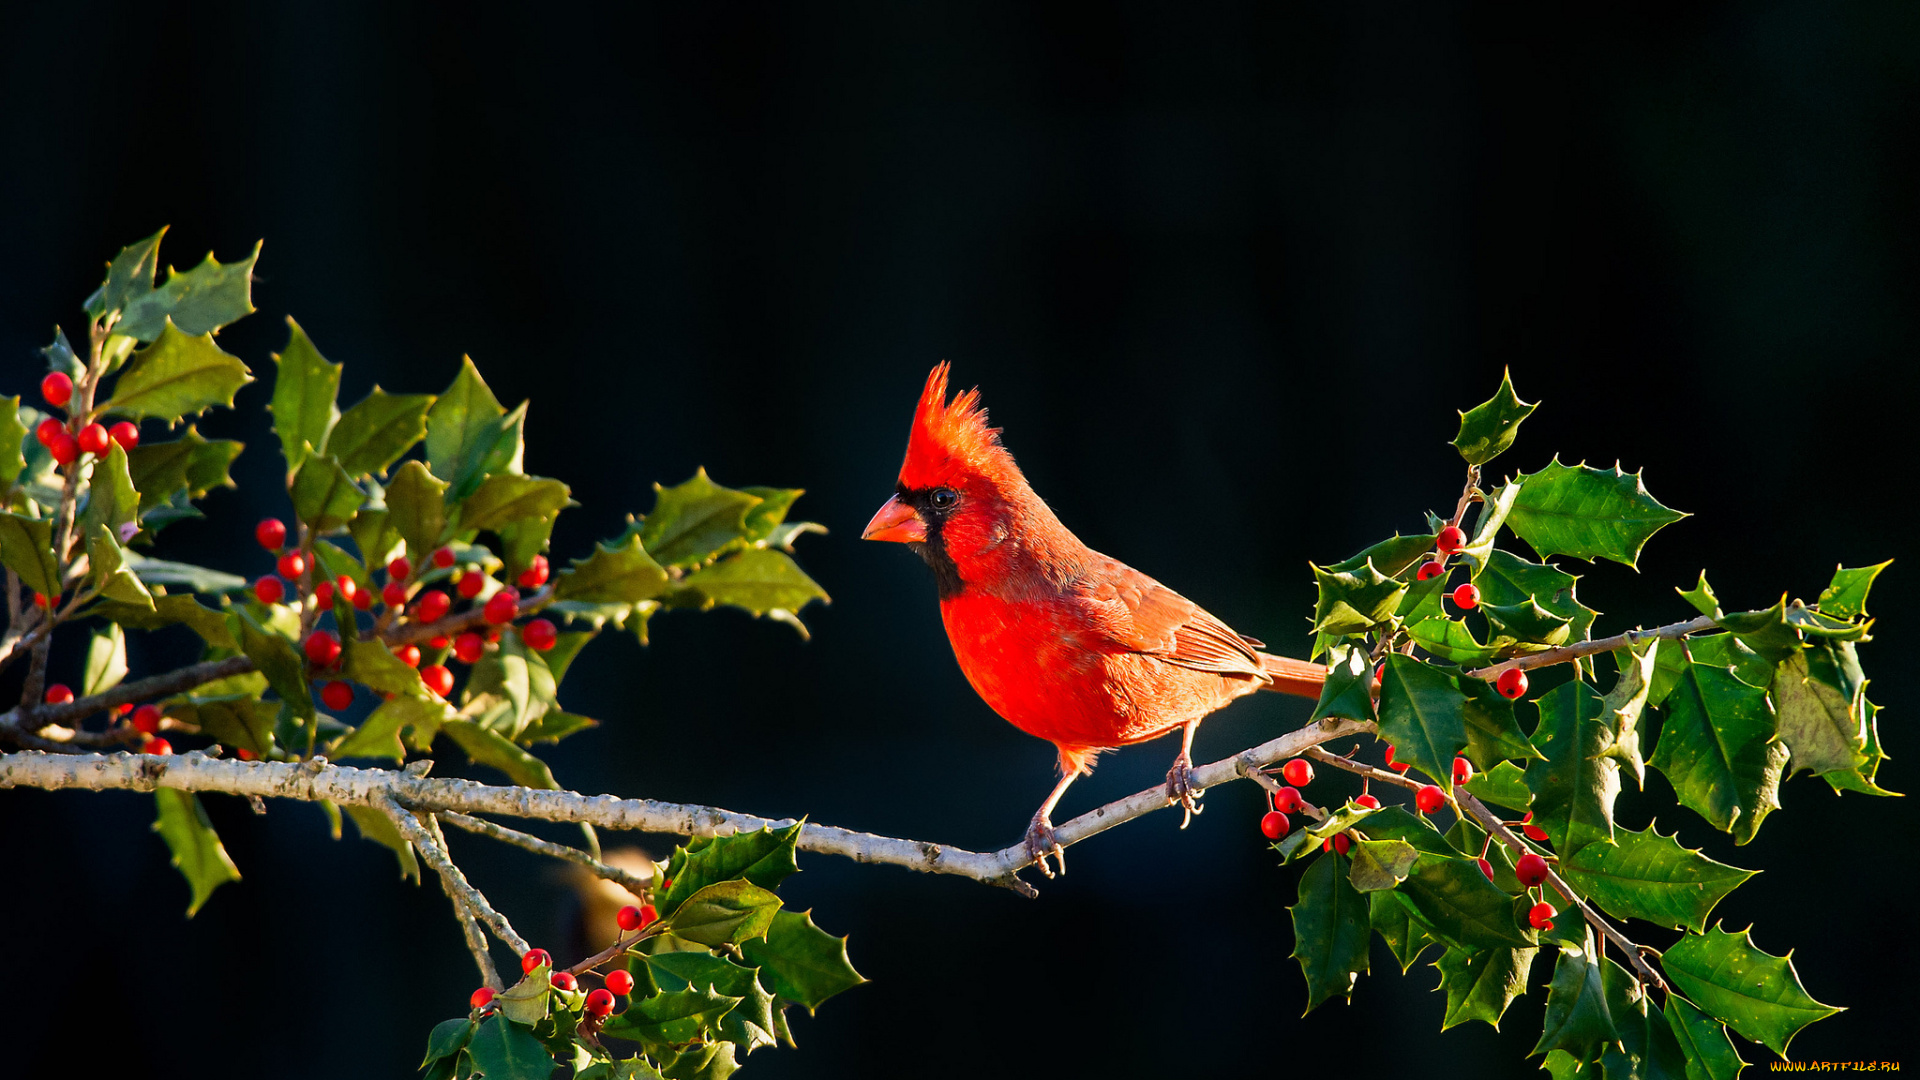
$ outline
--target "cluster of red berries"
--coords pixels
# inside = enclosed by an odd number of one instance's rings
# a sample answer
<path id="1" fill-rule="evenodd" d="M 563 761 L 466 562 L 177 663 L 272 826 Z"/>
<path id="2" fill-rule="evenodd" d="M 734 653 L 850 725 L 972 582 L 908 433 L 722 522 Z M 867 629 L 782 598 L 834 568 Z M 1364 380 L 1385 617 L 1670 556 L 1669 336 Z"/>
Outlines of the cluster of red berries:
<path id="1" fill-rule="evenodd" d="M 131 450 L 139 444 L 138 427 L 131 422 L 121 421 L 109 428 L 98 423 L 90 423 L 76 433 L 65 423 L 49 417 L 36 427 L 35 437 L 59 465 L 71 464 L 83 453 L 102 456 L 108 453 L 112 444 L 117 442 L 126 450 Z M 47 403 L 56 408 L 64 408 L 71 400 L 74 388 L 71 377 L 62 372 L 53 372 L 41 381 L 42 396 Z"/>
<path id="2" fill-rule="evenodd" d="M 615 969 L 604 976 L 604 988 L 593 990 L 586 995 L 583 1006 L 586 1013 L 596 1019 L 602 1019 L 612 1013 L 616 998 L 631 995 L 636 981 L 627 969 Z M 644 928 L 657 920 L 657 912 L 652 904 L 622 907 L 615 918 L 623 931 L 630 932 Z M 543 968 L 552 969 L 553 959 L 545 949 L 533 948 L 522 955 L 522 973 L 530 976 Z M 579 985 L 576 974 L 563 970 L 551 970 L 548 979 L 554 989 L 570 993 L 578 993 Z M 482 987 L 473 991 L 469 998 L 470 1006 L 477 1011 L 490 1007 L 496 995 L 492 988 Z"/>

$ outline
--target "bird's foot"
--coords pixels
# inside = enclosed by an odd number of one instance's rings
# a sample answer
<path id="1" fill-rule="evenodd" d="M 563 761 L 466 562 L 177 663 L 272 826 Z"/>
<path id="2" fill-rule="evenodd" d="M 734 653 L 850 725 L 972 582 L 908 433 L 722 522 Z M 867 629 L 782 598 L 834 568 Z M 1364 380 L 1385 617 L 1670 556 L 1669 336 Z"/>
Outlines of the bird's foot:
<path id="1" fill-rule="evenodd" d="M 1167 776 L 1167 797 L 1169 804 L 1178 803 L 1183 809 L 1182 829 L 1186 829 L 1193 816 L 1203 812 L 1198 800 L 1202 791 L 1193 786 L 1191 760 L 1184 751 L 1175 760 Z"/>
<path id="2" fill-rule="evenodd" d="M 1064 875 L 1064 850 L 1057 838 L 1051 823 L 1045 815 L 1038 814 L 1033 818 L 1025 837 L 1025 847 L 1035 865 L 1045 877 L 1051 878 Z M 1049 863 L 1049 858 L 1058 863 L 1058 874 Z"/>

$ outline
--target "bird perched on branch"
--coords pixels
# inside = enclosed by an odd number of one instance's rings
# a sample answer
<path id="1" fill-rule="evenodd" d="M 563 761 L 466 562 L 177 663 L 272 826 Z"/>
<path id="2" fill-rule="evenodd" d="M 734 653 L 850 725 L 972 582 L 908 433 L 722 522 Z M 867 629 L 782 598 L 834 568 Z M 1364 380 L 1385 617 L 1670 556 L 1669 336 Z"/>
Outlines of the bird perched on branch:
<path id="1" fill-rule="evenodd" d="M 947 401 L 948 364 L 933 368 L 916 409 L 897 489 L 864 530 L 863 539 L 904 542 L 932 567 L 946 630 L 961 669 L 985 702 L 1011 724 L 1058 747 L 1060 780 L 1035 814 L 1026 835 L 1026 847 L 1047 877 L 1049 855 L 1064 869 L 1063 851 L 1054 835 L 1050 816 L 1071 781 L 1089 771 L 1099 752 L 1180 730 L 1181 748 L 1167 777 L 1167 797 L 1191 815 L 1199 810 L 1191 783 L 1191 743 L 1200 720 L 1236 698 L 1264 689 L 1317 698 L 1326 673 L 1321 665 L 1275 656 L 1181 595 L 1127 565 L 1087 547 L 1065 527 L 1029 484 L 987 420 L 976 388 Z"/>

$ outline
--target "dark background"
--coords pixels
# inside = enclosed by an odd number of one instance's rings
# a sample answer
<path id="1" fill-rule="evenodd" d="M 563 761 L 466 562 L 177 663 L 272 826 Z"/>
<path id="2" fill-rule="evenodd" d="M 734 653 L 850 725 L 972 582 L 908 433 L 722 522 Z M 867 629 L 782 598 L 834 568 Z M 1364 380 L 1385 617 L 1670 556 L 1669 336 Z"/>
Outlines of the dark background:
<path id="1" fill-rule="evenodd" d="M 833 530 L 802 542 L 802 562 L 835 597 L 806 615 L 814 640 L 733 612 L 662 617 L 647 651 L 622 635 L 594 645 L 562 697 L 607 724 L 550 754 L 568 787 L 702 802 L 986 849 L 1012 842 L 1049 784 L 1053 750 L 993 717 L 950 660 L 926 570 L 905 551 L 856 540 L 893 483 L 914 396 L 935 360 L 979 386 L 1034 484 L 1085 540 L 1162 578 L 1244 631 L 1303 656 L 1312 559 L 1334 560 L 1452 503 L 1462 467 L 1444 441 L 1510 364 L 1522 396 L 1546 402 L 1501 468 L 1535 469 L 1552 456 L 1645 469 L 1656 496 L 1695 515 L 1656 537 L 1639 570 L 1577 566 L 1604 633 L 1692 614 L 1672 592 L 1705 566 L 1730 605 L 1817 594 L 1833 567 L 1901 558 L 1873 595 L 1886 620 L 1864 654 L 1892 753 L 1881 782 L 1914 791 L 1916 583 L 1908 525 L 1920 252 L 1920 9 L 1903 3 L 1591 6 L 1528 14 L 1450 6 L 1264 3 L 1079 8 L 968 4 L 640 7 L 616 18 L 558 3 L 498 13 L 427 4 L 13 4 L 0 17 L 0 389 L 31 394 L 54 321 L 73 327 L 107 256 L 168 222 L 167 262 L 238 258 L 265 236 L 253 316 L 221 338 L 262 377 L 203 428 L 251 443 L 205 520 L 174 526 L 165 550 L 251 575 L 267 571 L 250 524 L 285 510 L 264 405 L 288 313 L 346 370 L 343 392 L 440 390 L 469 352 L 505 402 L 532 398 L 527 469 L 568 480 L 581 504 L 555 530 L 555 560 L 578 554 L 703 463 L 721 483 L 807 486 L 799 511 Z M 1230 785 L 1186 833 L 1164 814 L 1086 842 L 1036 903 L 969 882 L 810 856 L 784 892 L 837 934 L 872 981 L 794 1023 L 801 1048 L 754 1055 L 753 1077 L 1236 1074 L 1255 1067 L 1531 1077 L 1544 971 L 1498 1034 L 1478 1023 L 1443 1034 L 1430 968 L 1402 978 L 1379 951 L 1354 1000 L 1307 1016 L 1286 913 L 1296 879 L 1262 848 L 1251 786 Z M 315 808 L 207 800 L 244 875 L 190 921 L 144 796 L 0 792 L 3 1073 L 106 1070 L 161 1077 L 408 1077 L 431 1023 L 460 1012 L 475 978 L 440 890 L 397 884 L 389 853 L 357 840 L 329 843 Z M 1852 1008 L 1795 1041 L 1796 1058 L 1901 1060 L 1912 1048 L 1916 818 L 1910 800 L 1838 799 L 1804 777 L 1745 851 L 1675 805 L 1660 779 L 1620 803 L 1625 824 L 1659 820 L 1716 857 L 1765 871 L 1718 912 L 1794 962 L 1813 995 Z M 467 868 L 537 941 L 561 938 L 570 903 L 538 860 L 458 836 Z M 1261 695 L 1208 723 L 1198 753 L 1208 761 L 1297 724 L 1305 705 Z M 1172 745 L 1122 751 L 1070 794 L 1063 817 L 1158 781 Z"/>

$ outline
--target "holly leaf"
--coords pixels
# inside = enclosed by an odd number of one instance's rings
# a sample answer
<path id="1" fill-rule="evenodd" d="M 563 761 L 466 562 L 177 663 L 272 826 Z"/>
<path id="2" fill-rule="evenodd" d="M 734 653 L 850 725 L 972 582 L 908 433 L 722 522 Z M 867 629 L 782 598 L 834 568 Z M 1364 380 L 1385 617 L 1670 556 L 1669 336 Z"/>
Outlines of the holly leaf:
<path id="1" fill-rule="evenodd" d="M 796 614 L 811 601 L 831 602 L 824 590 L 782 550 L 756 548 L 740 552 L 701 569 L 682 579 L 681 589 L 696 594 L 701 600 L 696 606 L 703 609 L 719 604 L 741 608 L 758 617 L 767 616 L 789 623 L 806 636 Z"/>
<path id="2" fill-rule="evenodd" d="M 740 1002 L 722 1018 L 719 1032 L 722 1038 L 739 1046 L 748 1054 L 757 1048 L 774 1046 L 773 995 L 760 985 L 757 968 L 742 966 L 703 951 L 659 952 L 647 957 L 645 963 L 652 970 L 656 984 L 667 992 L 707 986 L 717 993 L 740 998 Z"/>
<path id="3" fill-rule="evenodd" d="M 59 566 L 53 550 L 51 520 L 35 519 L 9 512 L 0 515 L 0 562 L 14 571 L 28 588 L 47 597 L 56 597 L 62 594 Z"/>
<path id="4" fill-rule="evenodd" d="M 1575 681 L 1558 686 L 1537 701 L 1540 719 L 1533 741 L 1547 757 L 1528 764 L 1525 778 L 1533 797 L 1534 822 L 1548 833 L 1558 851 L 1571 851 L 1593 841 L 1610 841 L 1614 833 L 1612 808 L 1619 791 L 1618 764 L 1606 755 L 1613 743 L 1613 731 L 1602 717 L 1603 703 L 1600 695 L 1584 682 Z"/>
<path id="5" fill-rule="evenodd" d="M 446 705 L 402 694 L 381 703 L 358 727 L 335 743 L 327 752 L 330 759 L 341 760 L 358 757 L 385 758 L 398 762 L 405 760 L 406 750 L 400 739 L 401 732 L 410 726 L 420 733 L 422 742 L 429 742 L 447 716 Z"/>
<path id="6" fill-rule="evenodd" d="M 0 487 L 9 487 L 17 481 L 26 464 L 22 449 L 28 429 L 19 417 L 20 399 L 18 395 L 11 397 L 0 397 Z"/>
<path id="7" fill-rule="evenodd" d="M 141 289 L 137 270 L 116 293 L 123 299 L 121 318 L 111 326 L 113 333 L 148 342 L 163 336 L 169 320 L 189 334 L 206 335 L 255 311 L 250 298 L 251 276 L 262 246 L 257 242 L 252 252 L 242 260 L 222 265 L 209 253 L 200 265 L 184 273 L 170 268 L 167 279 L 159 288 Z M 157 256 L 158 237 L 156 233 L 153 254 Z M 110 269 L 109 286 L 115 281 Z"/>
<path id="8" fill-rule="evenodd" d="M 153 344 L 136 352 L 115 383 L 113 393 L 103 407 L 104 412 L 136 419 L 158 418 L 173 422 L 216 405 L 232 408 L 234 392 L 253 380 L 244 362 L 214 345 L 211 334 L 191 335 L 169 324 Z"/>
<path id="9" fill-rule="evenodd" d="M 1331 717 L 1368 721 L 1375 720 L 1371 670 L 1366 652 L 1358 646 L 1335 646 L 1329 651 L 1327 676 L 1310 723 Z"/>
<path id="10" fill-rule="evenodd" d="M 1643 919 L 1664 926 L 1704 933 L 1707 916 L 1720 900 L 1756 873 L 1725 864 L 1681 846 L 1674 835 L 1662 836 L 1651 826 L 1643 832 L 1617 828 L 1614 843 L 1589 843 L 1563 856 L 1558 871 L 1583 895 L 1615 917 Z"/>
<path id="11" fill-rule="evenodd" d="M 1877 785 L 1875 781 L 1880 764 L 1888 757 L 1881 748 L 1877 728 L 1877 706 L 1863 697 L 1861 701 L 1864 730 L 1866 734 L 1865 764 L 1855 769 L 1821 774 L 1821 779 L 1826 780 L 1836 793 L 1847 790 L 1878 796 L 1888 796 L 1897 794 Z"/>
<path id="12" fill-rule="evenodd" d="M 1889 560 L 1876 565 L 1853 569 L 1838 567 L 1830 583 L 1820 594 L 1816 605 L 1821 613 L 1841 619 L 1849 619 L 1867 616 L 1866 600 L 1874 580 L 1893 560 Z"/>
<path id="13" fill-rule="evenodd" d="M 768 828 L 721 837 L 697 837 L 674 852 L 670 860 L 672 885 L 661 893 L 655 901 L 662 916 L 670 916 L 691 896 L 709 885 L 740 878 L 767 890 L 774 890 L 783 879 L 798 870 L 795 854 L 801 823 L 776 830 Z"/>
<path id="14" fill-rule="evenodd" d="M 458 502 L 474 492 L 489 473 L 520 472 L 525 404 L 509 416 L 482 379 L 470 358 L 463 357 L 461 369 L 445 392 L 437 396 L 427 414 L 426 457 L 434 475 L 450 483 L 450 499 Z"/>
<path id="15" fill-rule="evenodd" d="M 240 643 L 232 632 L 224 615 L 197 602 L 192 595 L 182 595 L 152 596 L 150 607 L 122 601 L 104 601 L 89 609 L 88 614 L 97 615 L 128 628 L 150 630 L 174 624 L 185 624 L 213 648 L 236 652 L 240 651 Z"/>
<path id="16" fill-rule="evenodd" d="M 110 529 L 116 537 L 131 536 L 132 530 L 124 528 L 137 520 L 141 498 L 129 475 L 127 455 L 119 443 L 110 441 L 108 454 L 94 462 L 91 478 L 86 487 L 86 503 L 79 519 L 84 529 L 100 524 Z"/>
<path id="17" fill-rule="evenodd" d="M 1370 925 L 1380 934 L 1404 975 L 1424 951 L 1436 942 L 1427 934 L 1424 925 L 1398 893 L 1384 891 L 1368 894 Z"/>
<path id="18" fill-rule="evenodd" d="M 1767 814 L 1778 807 L 1778 787 L 1789 754 L 1786 745 L 1775 740 L 1776 722 L 1763 690 L 1740 681 L 1732 671 L 1691 663 L 1668 697 L 1659 739 L 1649 763 L 1668 777 L 1679 801 L 1743 844 L 1751 840 Z"/>
<path id="19" fill-rule="evenodd" d="M 128 671 L 124 630 L 117 624 L 108 623 L 104 628 L 96 630 L 90 636 L 84 660 L 81 697 L 89 697 L 101 693 L 119 684 Z"/>
<path id="20" fill-rule="evenodd" d="M 740 1003 L 740 998 L 719 994 L 709 989 L 690 989 L 683 991 L 665 992 L 636 1001 L 626 1011 L 609 1017 L 602 1027 L 603 1034 L 653 1045 L 667 1045 L 687 1043 L 717 1029 L 722 1017 Z"/>
<path id="21" fill-rule="evenodd" d="M 1687 1075 L 1690 1080 L 1734 1080 L 1746 1064 L 1739 1056 L 1721 1023 L 1709 1017 L 1678 994 L 1668 994 L 1663 1012 L 1671 1031 L 1687 1058 Z"/>
<path id="22" fill-rule="evenodd" d="M 1541 754 L 1521 731 L 1515 717 L 1513 703 L 1501 695 L 1491 683 L 1479 679 L 1465 678 L 1456 682 L 1467 698 L 1461 709 L 1467 741 L 1466 756 L 1484 771 L 1510 759 L 1525 761 L 1542 758 Z"/>
<path id="23" fill-rule="evenodd" d="M 1528 616 L 1549 630 L 1563 620 L 1570 630 L 1563 641 L 1585 641 L 1598 612 L 1580 602 L 1575 594 L 1578 577 L 1551 565 L 1532 562 L 1504 550 L 1491 550 L 1472 580 L 1482 591 L 1482 608 L 1497 607 L 1504 611 L 1532 603 L 1547 614 L 1541 616 L 1528 609 Z M 1541 637 L 1521 640 L 1546 640 Z"/>
<path id="24" fill-rule="evenodd" d="M 108 601 L 117 601 L 149 611 L 153 610 L 154 600 L 146 585 L 126 565 L 129 554 L 122 549 L 112 533 L 102 524 L 87 530 L 86 541 L 89 560 L 89 572 L 103 598 Z"/>
<path id="25" fill-rule="evenodd" d="M 1451 789 L 1451 768 L 1454 757 L 1467 745 L 1464 711 L 1466 697 L 1453 678 L 1436 667 L 1396 653 L 1388 653 L 1380 696 L 1378 733 L 1395 746 L 1397 761 L 1407 761 L 1422 770 L 1442 786 Z"/>
<path id="26" fill-rule="evenodd" d="M 1612 744 L 1604 753 L 1630 768 L 1638 786 L 1644 789 L 1644 764 L 1641 748 L 1641 722 L 1656 671 L 1660 642 L 1656 639 L 1644 643 L 1637 648 L 1631 644 L 1613 653 L 1620 674 L 1614 685 L 1602 700 L 1600 716 L 1611 732 Z"/>
<path id="27" fill-rule="evenodd" d="M 1778 736 L 1791 752 L 1789 776 L 1804 769 L 1817 774 L 1855 770 L 1868 762 L 1863 708 L 1865 681 L 1852 657 L 1852 644 L 1835 645 L 1822 642 L 1808 644 L 1778 664 L 1768 695 L 1776 711 Z"/>
<path id="28" fill-rule="evenodd" d="M 1844 1010 L 1812 1000 L 1800 982 L 1789 955 L 1778 957 L 1760 951 L 1750 942 L 1750 929 L 1735 934 L 1716 926 L 1705 934 L 1688 934 L 1663 953 L 1662 966 L 1669 979 L 1689 1000 L 1745 1037 L 1766 1046 L 1784 1059 L 1792 1037 L 1810 1024 Z"/>
<path id="29" fill-rule="evenodd" d="M 759 496 L 713 484 L 702 467 L 688 480 L 669 489 L 656 483 L 656 505 L 642 522 L 640 536 L 647 551 L 662 565 L 672 567 L 692 567 L 744 544 L 751 532 L 746 516 L 764 501 Z"/>
<path id="30" fill-rule="evenodd" d="M 143 516 L 167 505 L 178 493 L 197 500 L 216 486 L 235 487 L 228 470 L 245 445 L 232 440 L 205 440 L 194 425 L 188 425 L 181 439 L 162 442 L 142 443 L 126 453 L 130 481 L 140 494 L 140 510 Z"/>
<path id="31" fill-rule="evenodd" d="M 510 523 L 528 519 L 551 518 L 569 503 L 569 489 L 562 481 L 507 473 L 489 475 L 473 494 L 460 504 L 457 513 L 457 530 L 463 533 L 486 530 L 497 530 Z"/>
<path id="32" fill-rule="evenodd" d="M 779 998 L 797 1003 L 812 1012 L 826 999 L 867 981 L 851 965 L 846 954 L 846 938 L 829 935 L 814 924 L 809 912 L 799 912 L 777 911 L 763 938 L 747 941 L 740 948 L 746 959 L 759 967 L 761 980 Z M 681 870 L 674 870 L 676 888 Z"/>
<path id="33" fill-rule="evenodd" d="M 122 311 L 135 299 L 151 291 L 158 264 L 158 247 L 168 227 L 164 227 L 149 237 L 126 246 L 108 265 L 107 279 L 82 303 L 90 319 L 99 320 L 111 311 Z"/>
<path id="34" fill-rule="evenodd" d="M 124 553 L 124 563 L 144 584 L 182 587 L 195 592 L 213 594 L 226 594 L 246 589 L 249 584 L 245 578 L 208 568 L 177 562 L 147 558 L 129 550 Z"/>
<path id="35" fill-rule="evenodd" d="M 1459 949 L 1447 949 L 1433 965 L 1442 974 L 1441 988 L 1446 992 L 1447 1000 L 1442 1030 L 1470 1020 L 1482 1020 L 1497 1029 L 1499 1021 L 1512 1000 L 1525 992 L 1527 977 L 1538 949 L 1534 947 L 1519 948 L 1489 948 L 1471 952 Z"/>
<path id="36" fill-rule="evenodd" d="M 1369 560 L 1353 571 L 1332 570 L 1310 565 L 1315 577 L 1318 595 L 1312 630 L 1336 636 L 1362 633 L 1390 619 L 1408 587 L 1406 583 L 1382 574 Z"/>
<path id="37" fill-rule="evenodd" d="M 1374 815 L 1384 811 L 1359 806 L 1351 801 L 1329 812 L 1323 819 L 1307 821 L 1271 847 L 1281 856 L 1283 864 L 1308 855 L 1330 838 L 1349 829 Z"/>
<path id="38" fill-rule="evenodd" d="M 171 862 L 187 881 L 192 892 L 186 915 L 193 917 L 220 884 L 241 879 L 238 870 L 226 852 L 201 803 L 193 793 L 163 787 L 155 790 L 158 814 L 152 830 L 159 833 L 171 852 Z"/>
<path id="39" fill-rule="evenodd" d="M 488 1080 L 548 1080 L 556 1065 L 554 1057 L 528 1027 L 512 1022 L 499 1014 L 482 1021 L 465 1048 L 476 1070 Z"/>
<path id="40" fill-rule="evenodd" d="M 1464 785 L 1466 790 L 1485 802 L 1518 812 L 1526 812 L 1532 801 L 1532 793 L 1527 785 L 1524 770 L 1509 761 L 1502 761 L 1492 769 L 1478 772 Z"/>
<path id="41" fill-rule="evenodd" d="M 444 497 L 448 485 L 436 477 L 419 461 L 409 461 L 398 467 L 384 493 L 390 523 L 405 541 L 410 554 L 417 563 L 425 561 L 447 531 Z"/>
<path id="42" fill-rule="evenodd" d="M 1469 465 L 1485 465 L 1510 447 L 1517 433 L 1520 422 L 1533 413 L 1539 403 L 1523 403 L 1514 392 L 1509 373 L 1505 371 L 1499 388 L 1490 400 L 1460 414 L 1460 429 L 1452 443 Z"/>
<path id="43" fill-rule="evenodd" d="M 1485 565 L 1494 549 L 1493 545 L 1499 530 L 1506 520 L 1519 497 L 1522 487 L 1519 481 L 1515 480 L 1500 487 L 1479 507 L 1469 541 L 1460 549 L 1460 553 L 1478 568 Z"/>
<path id="44" fill-rule="evenodd" d="M 573 560 L 571 567 L 560 572 L 555 583 L 555 595 L 558 599 L 595 603 L 634 603 L 655 598 L 664 592 L 669 579 L 666 571 L 647 553 L 637 533 L 630 532 L 619 539 L 598 545 L 586 560 Z"/>
<path id="45" fill-rule="evenodd" d="M 202 733 L 231 748 L 243 748 L 263 756 L 272 749 L 276 707 L 262 703 L 256 694 L 212 695 L 198 693 L 170 701 L 166 708 L 166 715 L 198 726 Z"/>
<path id="46" fill-rule="evenodd" d="M 1634 568 L 1644 543 L 1661 528 L 1688 515 L 1663 506 L 1648 493 L 1638 473 L 1561 465 L 1557 458 L 1539 472 L 1517 478 L 1522 487 L 1505 523 L 1543 558 L 1560 553 L 1592 561 L 1604 557 Z"/>
<path id="47" fill-rule="evenodd" d="M 577 732 L 599 726 L 599 721 L 551 707 L 541 718 L 523 730 L 515 740 L 525 746 L 541 742 L 556 744 L 562 739 Z"/>
<path id="48" fill-rule="evenodd" d="M 1423 555 L 1433 550 L 1435 534 L 1397 535 L 1387 540 L 1374 544 L 1346 560 L 1325 568 L 1331 572 L 1353 573 L 1361 571 L 1370 564 L 1380 573 L 1390 577 L 1396 577 L 1420 560 Z"/>
<path id="49" fill-rule="evenodd" d="M 300 466 L 292 482 L 291 493 L 295 514 L 314 534 L 324 534 L 344 527 L 365 501 L 365 494 L 336 460 L 330 456 L 312 455 Z"/>
<path id="50" fill-rule="evenodd" d="M 1608 1051 L 1603 1058 L 1609 1065 L 1609 1075 L 1622 1076 L 1618 1059 L 1625 1057 L 1633 1067 L 1626 1074 L 1634 1080 L 1686 1080 L 1688 1073 L 1687 1056 L 1674 1036 L 1667 1019 L 1659 1010 L 1650 1008 L 1646 992 L 1636 978 L 1617 962 L 1607 959 L 1601 966 L 1601 979 L 1613 1023 L 1621 1038 L 1621 1049 Z"/>
<path id="51" fill-rule="evenodd" d="M 241 648 L 272 687 L 297 716 L 310 720 L 316 713 L 308 684 L 304 657 L 286 637 L 264 628 L 251 613 L 242 609 L 239 613 Z"/>
<path id="52" fill-rule="evenodd" d="M 556 791 L 560 787 L 545 763 L 497 732 L 464 718 L 444 721 L 440 728 L 453 739 L 474 763 L 488 766 L 503 772 L 516 784 L 526 787 Z"/>
<path id="53" fill-rule="evenodd" d="M 326 452 L 329 434 L 341 417 L 335 402 L 342 365 L 330 363 L 323 357 L 297 322 L 287 317 L 291 336 L 284 352 L 271 355 L 278 368 L 270 408 L 289 472 L 298 468 L 310 453 Z"/>
<path id="54" fill-rule="evenodd" d="M 735 945 L 764 936 L 782 902 L 773 892 L 743 880 L 729 880 L 705 886 L 684 900 L 668 919 L 667 925 L 675 936 L 711 947 Z"/>
<path id="55" fill-rule="evenodd" d="M 1350 884 L 1338 853 L 1325 853 L 1308 867 L 1299 880 L 1297 903 L 1290 907 L 1295 941 L 1292 956 L 1300 962 L 1308 987 L 1307 1013 L 1331 997 L 1349 998 L 1358 974 L 1367 973 L 1370 929 L 1367 898 Z"/>
<path id="56" fill-rule="evenodd" d="M 1465 665 L 1483 664 L 1498 658 L 1500 650 L 1481 644 L 1461 620 L 1449 618 L 1444 615 L 1435 615 L 1408 622 L 1407 632 L 1419 646 L 1435 656 L 1454 664 Z"/>
<path id="57" fill-rule="evenodd" d="M 1527 948 L 1535 945 L 1532 935 L 1515 921 L 1512 898 L 1487 879 L 1474 859 L 1423 852 L 1399 890 L 1429 929 L 1429 933 L 1444 944 L 1471 951 L 1489 948 Z M 1378 830 L 1369 828 L 1368 835 L 1378 836 Z"/>
<path id="58" fill-rule="evenodd" d="M 1511 605 L 1480 604 L 1479 609 L 1488 622 L 1490 630 L 1497 638 L 1510 639 L 1515 642 L 1547 646 L 1557 646 L 1567 642 L 1571 634 L 1571 623 L 1569 619 L 1552 614 L 1529 597 L 1523 602 Z"/>
<path id="59" fill-rule="evenodd" d="M 376 385 L 368 396 L 341 415 L 325 445 L 326 453 L 337 459 L 348 476 L 383 473 L 425 435 L 427 410 L 435 399 L 430 395 L 394 395 L 386 393 Z"/>
<path id="60" fill-rule="evenodd" d="M 1602 982 L 1600 965 L 1596 961 L 1591 947 L 1580 951 L 1563 949 L 1559 955 L 1549 987 L 1542 1037 L 1530 1053 L 1539 1054 L 1558 1049 L 1568 1052 L 1579 1062 L 1593 1061 L 1599 1057 L 1605 1044 L 1618 1039 Z"/>
<path id="61" fill-rule="evenodd" d="M 1399 839 L 1357 840 L 1353 842 L 1348 867 L 1348 881 L 1357 892 L 1367 893 L 1392 889 L 1405 879 L 1418 854 L 1411 844 Z"/>
<path id="62" fill-rule="evenodd" d="M 1716 621 L 1769 664 L 1779 664 L 1801 646 L 1801 634 L 1789 620 L 1787 612 L 1787 599 L 1784 593 L 1771 608 L 1721 615 Z M 1769 681 L 1770 677 L 1760 681 L 1763 686 Z"/>

